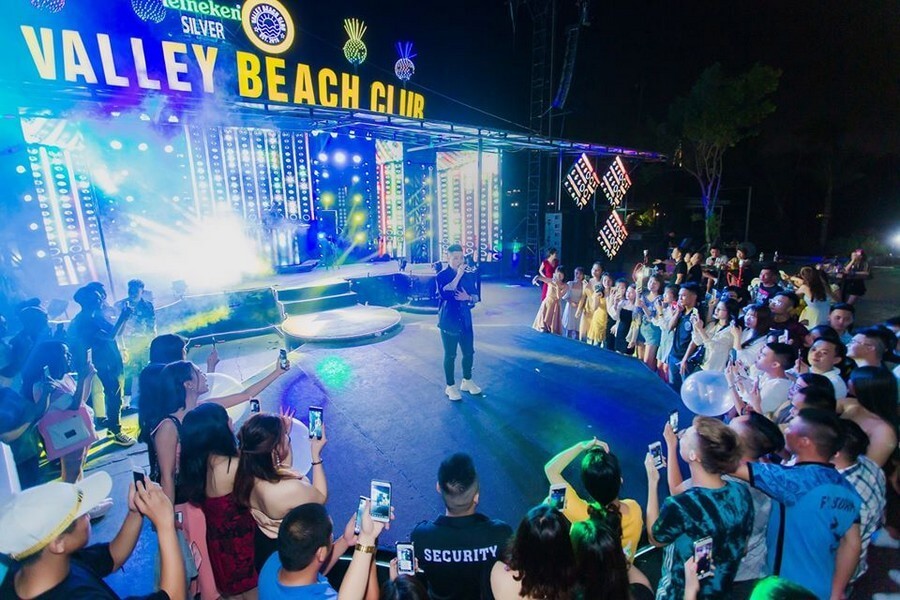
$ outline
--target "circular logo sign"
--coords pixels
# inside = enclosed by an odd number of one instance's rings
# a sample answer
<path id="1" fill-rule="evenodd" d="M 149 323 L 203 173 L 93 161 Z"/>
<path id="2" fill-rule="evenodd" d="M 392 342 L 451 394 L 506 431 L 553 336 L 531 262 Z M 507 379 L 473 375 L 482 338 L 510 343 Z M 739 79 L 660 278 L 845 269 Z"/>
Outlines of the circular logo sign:
<path id="1" fill-rule="evenodd" d="M 294 41 L 295 29 L 291 16 L 280 0 L 249 0 L 241 7 L 242 27 L 249 40 L 259 49 L 269 54 L 280 54 L 286 51 Z"/>

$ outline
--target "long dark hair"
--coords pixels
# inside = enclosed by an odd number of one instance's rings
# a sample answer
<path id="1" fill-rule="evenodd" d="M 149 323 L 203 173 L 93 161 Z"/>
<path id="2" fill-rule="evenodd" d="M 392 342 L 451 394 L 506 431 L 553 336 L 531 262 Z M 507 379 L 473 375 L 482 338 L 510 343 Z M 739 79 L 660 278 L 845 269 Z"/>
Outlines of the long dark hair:
<path id="1" fill-rule="evenodd" d="M 626 600 L 630 599 L 628 576 L 628 562 L 622 549 L 620 537 L 601 521 L 591 518 L 573 525 L 570 533 L 575 557 L 576 579 L 581 598 L 593 600 Z"/>
<path id="2" fill-rule="evenodd" d="M 381 594 L 380 598 L 383 600 L 428 600 L 429 598 L 427 591 L 423 584 L 415 577 L 404 575 L 399 575 L 394 581 L 386 581 L 381 588 Z"/>
<path id="3" fill-rule="evenodd" d="M 21 395 L 28 400 L 33 400 L 33 386 L 42 380 L 44 367 L 48 367 L 51 376 L 55 379 L 60 379 L 70 371 L 71 364 L 68 358 L 68 350 L 65 344 L 59 341 L 45 341 L 37 344 L 30 353 L 22 369 L 22 380 Z"/>
<path id="4" fill-rule="evenodd" d="M 236 441 L 230 425 L 228 413 L 221 405 L 214 403 L 204 403 L 186 413 L 182 423 L 180 463 L 180 478 L 181 490 L 187 500 L 195 504 L 202 502 L 206 497 L 206 485 L 209 456 L 237 457 L 238 453 Z"/>
<path id="5" fill-rule="evenodd" d="M 766 303 L 756 303 L 745 307 L 747 311 L 752 310 L 756 313 L 757 325 L 754 329 L 754 334 L 752 338 L 754 340 L 767 334 L 771 329 L 773 322 L 771 310 Z"/>
<path id="6" fill-rule="evenodd" d="M 240 458 L 235 476 L 234 491 L 235 498 L 240 505 L 249 506 L 249 499 L 257 479 L 274 483 L 295 476 L 277 466 L 273 456 L 282 443 L 285 433 L 285 422 L 278 416 L 267 414 L 256 414 L 245 422 L 238 433 L 238 439 L 240 450 Z"/>
<path id="7" fill-rule="evenodd" d="M 581 477 L 583 485 L 596 504 L 591 503 L 588 508 L 588 512 L 591 517 L 605 521 L 609 527 L 621 537 L 622 531 L 622 516 L 617 503 L 621 488 L 622 476 L 620 465 L 617 456 L 598 447 L 587 452 L 581 463 Z"/>
<path id="8" fill-rule="evenodd" d="M 161 391 L 164 396 L 166 407 L 169 411 L 165 414 L 170 414 L 186 407 L 186 400 L 187 392 L 184 384 L 192 379 L 196 367 L 191 361 L 177 361 L 168 364 L 164 367 L 161 373 Z"/>
<path id="9" fill-rule="evenodd" d="M 567 600 L 571 596 L 574 580 L 574 554 L 569 536 L 570 524 L 560 511 L 548 505 L 543 504 L 532 508 L 521 522 L 506 551 L 505 560 L 510 570 L 518 572 L 516 578 L 521 584 L 520 596 L 529 596 L 546 600 Z"/>
<path id="10" fill-rule="evenodd" d="M 893 426 L 897 428 L 897 380 L 890 371 L 882 367 L 865 366 L 854 369 L 850 374 L 849 381 L 852 385 L 853 391 L 857 400 L 862 406 Z"/>
<path id="11" fill-rule="evenodd" d="M 152 452 L 151 434 L 165 416 L 169 414 L 162 389 L 161 374 L 165 364 L 151 363 L 142 370 L 139 376 L 138 383 L 140 394 L 140 400 L 138 409 L 139 429 L 138 440 L 148 444 L 148 451 Z"/>
<path id="12" fill-rule="evenodd" d="M 820 271 L 809 266 L 804 266 L 799 273 L 800 277 L 808 286 L 810 290 L 811 301 L 823 301 L 828 298 L 826 285 L 828 285 Z"/>

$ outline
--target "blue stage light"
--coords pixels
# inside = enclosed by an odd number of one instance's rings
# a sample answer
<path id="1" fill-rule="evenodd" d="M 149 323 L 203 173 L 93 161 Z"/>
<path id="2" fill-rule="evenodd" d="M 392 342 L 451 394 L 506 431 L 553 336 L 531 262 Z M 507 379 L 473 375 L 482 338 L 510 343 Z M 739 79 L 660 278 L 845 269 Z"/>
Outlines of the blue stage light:
<path id="1" fill-rule="evenodd" d="M 164 151 L 167 153 L 171 153 L 174 151 L 174 147 L 171 145 L 167 145 L 164 147 Z"/>
<path id="2" fill-rule="evenodd" d="M 132 7 L 136 15 L 142 20 L 155 23 L 159 23 L 164 20 L 167 12 L 162 0 L 131 0 Z"/>
<path id="3" fill-rule="evenodd" d="M 347 156 L 343 151 L 338 151 L 333 154 L 333 160 L 336 165 L 342 165 L 346 164 Z"/>
<path id="4" fill-rule="evenodd" d="M 123 146 L 121 142 L 117 140 L 112 140 L 110 143 L 110 147 L 115 150 L 121 150 Z"/>
<path id="5" fill-rule="evenodd" d="M 326 163 L 328 159 L 328 155 L 324 152 L 320 152 L 317 156 L 317 160 L 322 163 Z"/>
<path id="6" fill-rule="evenodd" d="M 140 143 L 137 148 L 141 151 L 146 151 L 148 148 L 148 144 L 144 143 Z"/>
<path id="7" fill-rule="evenodd" d="M 353 155 L 352 159 L 355 165 L 356 164 L 360 164 L 362 160 L 362 158 L 361 156 L 357 154 L 358 155 Z"/>

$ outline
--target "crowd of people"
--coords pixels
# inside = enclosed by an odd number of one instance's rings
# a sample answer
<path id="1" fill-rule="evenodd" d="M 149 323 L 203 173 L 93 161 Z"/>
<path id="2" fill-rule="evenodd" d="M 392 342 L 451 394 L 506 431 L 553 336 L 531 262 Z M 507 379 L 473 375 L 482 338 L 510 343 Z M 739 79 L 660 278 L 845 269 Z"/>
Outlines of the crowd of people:
<path id="1" fill-rule="evenodd" d="M 482 486 L 471 456 L 457 452 L 437 467 L 437 486 L 445 505 L 444 514 L 408 532 L 414 547 L 413 575 L 394 558 L 387 581 L 380 583 L 373 563 L 379 536 L 394 516 L 380 519 L 367 498 L 334 539 L 324 458 L 327 434 L 310 435 L 310 475 L 294 469 L 291 414 L 254 413 L 235 429 L 226 409 L 251 400 L 291 369 L 286 359 L 255 383 L 229 396 L 209 397 L 208 373 L 215 370 L 219 358 L 213 349 L 203 368 L 187 360 L 187 340 L 173 333 L 157 335 L 153 309 L 138 280 L 129 285 L 129 298 L 110 307 L 102 284 L 89 284 L 74 294 L 81 311 L 65 329 L 52 330 L 39 302 L 20 306 L 22 329 L 5 345 L 2 440 L 13 448 L 22 486 L 0 512 L 0 553 L 12 560 L 0 586 L 2 598 L 117 598 L 102 578 L 122 566 L 137 546 L 144 516 L 151 521 L 159 547 L 155 599 L 269 598 L 570 600 L 666 598 L 767 598 L 779 590 L 796 598 L 847 598 L 866 571 L 870 544 L 900 545 L 896 375 L 886 365 L 897 361 L 899 318 L 871 328 L 853 329 L 855 302 L 865 289 L 849 286 L 855 299 L 831 288 L 818 269 L 803 269 L 793 278 L 764 262 L 757 273 L 744 256 L 730 262 L 713 247 L 708 260 L 675 248 L 670 280 L 648 260 L 637 266 L 631 280 L 615 279 L 595 262 L 587 279 L 579 267 L 568 282 L 552 251 L 534 282 L 545 286 L 534 328 L 634 355 L 676 388 L 695 370 L 718 371 L 727 379 L 731 410 L 720 418 L 697 416 L 683 429 L 670 419 L 661 429 L 665 452 L 646 455 L 647 501 L 621 497 L 623 468 L 613 449 L 597 438 L 578 442 L 548 460 L 544 470 L 550 490 L 513 526 L 478 512 Z M 128 489 L 126 518 L 112 542 L 90 546 L 90 520 L 109 509 L 111 480 L 104 472 L 83 476 L 85 453 L 104 428 L 111 442 L 128 447 L 136 442 L 120 428 L 125 387 L 138 403 L 139 438 L 148 448 L 149 474 L 137 473 Z M 481 391 L 471 380 L 473 339 L 470 306 L 477 293 L 468 280 L 461 249 L 454 245 L 438 282 L 444 302 L 440 317 L 448 398 Z M 635 562 L 643 540 L 664 550 L 657 589 Z M 40 483 L 40 452 L 60 462 L 61 481 Z M 127 335 L 140 369 L 129 376 L 119 343 Z M 326 577 L 348 552 L 352 556 L 336 591 Z M 563 473 L 579 456 L 582 498 Z M 463 354 L 463 384 L 453 383 L 457 347 Z M 661 500 L 658 485 L 664 471 L 670 495 Z M 848 272 L 865 274 L 867 267 L 857 261 Z M 72 436 L 59 436 L 61 422 Z"/>

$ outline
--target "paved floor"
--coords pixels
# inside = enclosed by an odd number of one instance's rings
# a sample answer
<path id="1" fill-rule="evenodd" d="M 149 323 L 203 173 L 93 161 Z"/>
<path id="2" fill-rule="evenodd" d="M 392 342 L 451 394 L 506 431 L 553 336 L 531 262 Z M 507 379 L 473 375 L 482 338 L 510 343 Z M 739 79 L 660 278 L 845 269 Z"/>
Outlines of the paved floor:
<path id="1" fill-rule="evenodd" d="M 485 389 L 485 394 L 453 404 L 444 398 L 440 342 L 433 315 L 403 314 L 401 328 L 378 340 L 348 347 L 335 344 L 306 344 L 291 356 L 296 367 L 261 395 L 264 411 L 290 405 L 304 418 L 308 405 L 324 406 L 329 442 L 324 454 L 329 487 L 328 509 L 339 524 L 351 515 L 358 495 L 367 492 L 370 478 L 387 479 L 393 483 L 397 520 L 382 540 L 386 545 L 406 538 L 416 522 L 438 515 L 442 506 L 434 487 L 437 465 L 449 453 L 462 450 L 473 455 L 482 480 L 482 511 L 514 523 L 547 493 L 542 468 L 548 458 L 576 441 L 596 436 L 607 441 L 623 462 L 625 483 L 623 495 L 646 503 L 646 484 L 642 461 L 648 443 L 658 439 L 668 410 L 681 405 L 676 395 L 635 360 L 529 329 L 539 298 L 537 288 L 485 282 L 484 301 L 475 312 L 476 336 L 475 378 Z M 219 370 L 243 379 L 271 367 L 280 338 L 268 336 L 219 346 L 223 360 Z M 155 540 L 147 527 L 126 568 L 109 578 L 112 586 L 124 594 L 145 593 L 152 588 Z M 113 452 L 94 460 L 90 468 L 105 468 L 114 476 L 114 495 L 123 499 L 133 463 L 146 466 L 146 452 L 138 446 L 126 451 Z M 113 512 L 94 527 L 95 540 L 111 540 L 125 512 L 121 501 Z M 199 348 L 195 360 L 200 364 L 207 353 Z M 863 304 L 859 321 L 865 321 Z"/>

